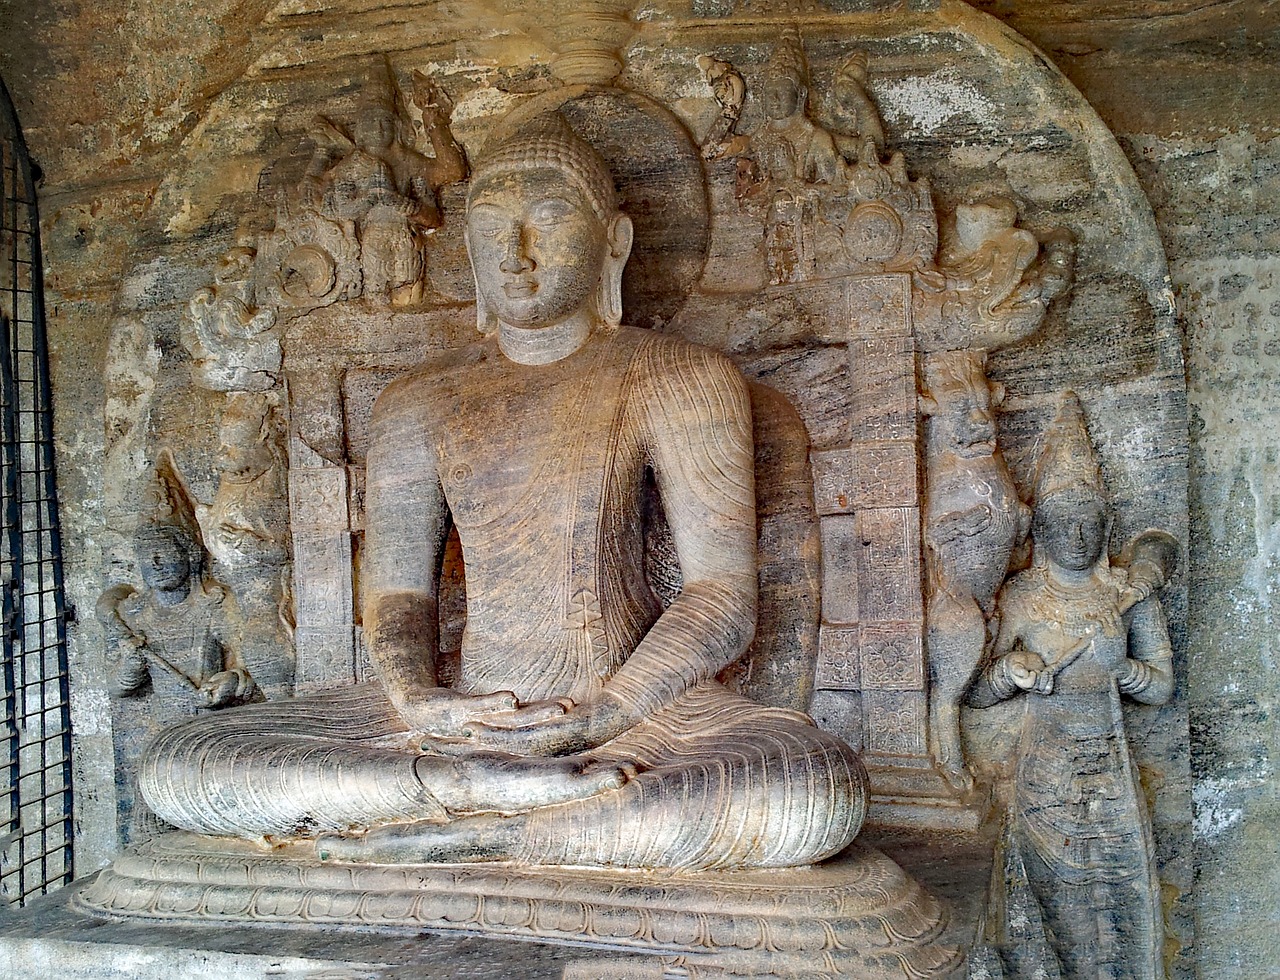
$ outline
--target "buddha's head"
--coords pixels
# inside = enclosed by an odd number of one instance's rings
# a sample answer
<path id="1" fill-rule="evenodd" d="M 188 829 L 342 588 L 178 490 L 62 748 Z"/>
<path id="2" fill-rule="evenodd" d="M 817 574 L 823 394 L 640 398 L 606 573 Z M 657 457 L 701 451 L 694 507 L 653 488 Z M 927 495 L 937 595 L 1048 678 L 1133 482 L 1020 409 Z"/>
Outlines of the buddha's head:
<path id="1" fill-rule="evenodd" d="M 617 325 L 621 319 L 621 278 L 633 239 L 630 219 L 618 210 L 616 189 L 608 169 L 594 149 L 574 133 L 558 113 L 547 113 L 532 120 L 490 152 L 476 165 L 467 200 L 466 241 L 476 280 L 478 317 L 481 332 L 489 333 L 500 323 L 527 329 L 553 327 L 585 310 L 600 324 Z"/>

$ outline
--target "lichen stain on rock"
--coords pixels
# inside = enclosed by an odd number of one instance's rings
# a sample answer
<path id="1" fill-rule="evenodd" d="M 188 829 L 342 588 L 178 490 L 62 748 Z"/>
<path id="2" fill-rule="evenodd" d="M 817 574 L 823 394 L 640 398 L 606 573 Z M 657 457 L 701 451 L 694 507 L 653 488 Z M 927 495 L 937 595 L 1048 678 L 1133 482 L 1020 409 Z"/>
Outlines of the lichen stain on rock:
<path id="1" fill-rule="evenodd" d="M 262 160 L 223 158 L 217 167 L 203 173 L 204 180 L 192 186 L 189 196 L 184 196 L 178 211 L 171 216 L 165 225 L 165 231 L 169 234 L 179 236 L 189 235 L 204 226 L 222 201 L 227 198 L 242 194 L 253 189 L 262 170 Z"/>
<path id="2" fill-rule="evenodd" d="M 1202 426 L 1196 447 L 1204 458 L 1200 489 L 1204 518 L 1216 546 L 1222 546 L 1230 533 L 1226 523 L 1238 515 L 1226 503 L 1239 473 L 1252 500 L 1253 555 L 1243 557 L 1240 582 L 1265 607 L 1270 607 L 1280 581 L 1277 557 L 1280 553 L 1280 442 L 1273 427 L 1257 423 L 1280 416 L 1280 395 L 1270 374 L 1280 340 L 1280 321 L 1269 310 L 1280 297 L 1280 259 L 1262 259 L 1244 256 L 1192 263 L 1179 270 L 1179 278 L 1188 283 L 1183 292 L 1184 312 L 1193 323 L 1213 322 L 1215 329 L 1193 329 L 1188 365 L 1190 402 Z M 1269 609 L 1264 614 L 1269 626 L 1273 618 Z"/>
<path id="3" fill-rule="evenodd" d="M 967 116 L 985 129 L 995 130 L 1000 111 L 976 86 L 960 77 L 954 69 L 947 68 L 925 75 L 882 81 L 876 89 L 877 102 L 886 119 L 903 127 L 910 127 L 925 135 L 936 134 L 947 123 L 958 117 Z"/>
<path id="4" fill-rule="evenodd" d="M 121 320 L 115 327 L 109 348 L 104 376 L 107 393 L 104 406 L 104 420 L 107 450 L 109 454 L 133 433 L 137 433 L 145 427 L 156 385 L 156 379 L 161 357 L 160 349 L 143 324 L 136 320 Z M 128 455 L 127 469 L 134 474 L 141 474 L 148 466 L 146 447 L 140 439 Z M 126 462 L 117 458 L 117 465 Z"/>
<path id="5" fill-rule="evenodd" d="M 1271 774 L 1271 768 L 1267 760 L 1259 760 L 1257 773 L 1239 777 L 1226 777 L 1203 779 L 1196 782 L 1192 794 L 1194 812 L 1193 823 L 1193 839 L 1210 843 L 1240 822 L 1244 815 L 1244 808 L 1231 805 L 1238 802 L 1239 791 L 1266 786 Z"/>

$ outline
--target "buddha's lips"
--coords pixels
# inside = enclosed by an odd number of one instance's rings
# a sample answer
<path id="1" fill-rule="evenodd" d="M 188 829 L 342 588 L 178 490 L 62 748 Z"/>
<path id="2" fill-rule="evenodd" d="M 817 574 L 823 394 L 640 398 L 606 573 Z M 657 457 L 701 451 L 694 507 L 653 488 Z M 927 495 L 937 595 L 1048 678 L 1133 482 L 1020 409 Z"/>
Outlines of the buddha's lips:
<path id="1" fill-rule="evenodd" d="M 505 294 L 510 298 L 520 298 L 533 295 L 538 290 L 538 285 L 535 281 L 524 278 L 520 278 L 507 281 L 503 283 L 503 289 Z"/>

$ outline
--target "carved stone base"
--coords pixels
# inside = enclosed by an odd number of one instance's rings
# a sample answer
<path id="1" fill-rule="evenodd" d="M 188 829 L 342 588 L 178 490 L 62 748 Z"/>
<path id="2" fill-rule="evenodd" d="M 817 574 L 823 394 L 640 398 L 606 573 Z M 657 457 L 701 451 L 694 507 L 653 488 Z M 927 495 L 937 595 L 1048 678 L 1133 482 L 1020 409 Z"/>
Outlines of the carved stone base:
<path id="1" fill-rule="evenodd" d="M 872 980 L 956 977 L 964 961 L 961 952 L 938 942 L 947 918 L 943 907 L 892 861 L 877 851 L 855 845 L 838 857 L 812 869 L 668 875 L 563 868 L 517 869 L 505 866 L 360 866 L 317 863 L 303 846 L 264 851 L 250 844 L 220 841 L 174 832 L 124 854 L 76 897 L 75 905 L 92 915 L 203 924 L 226 922 L 277 926 L 295 924 L 393 932 L 439 930 L 613 948 L 654 954 L 693 977 L 772 976 L 810 980 L 851 976 Z"/>
<path id="2" fill-rule="evenodd" d="M 990 786 L 978 785 L 966 794 L 958 792 L 927 759 L 897 760 L 899 764 L 886 764 L 864 755 L 872 790 L 866 822 L 868 826 L 894 827 L 934 830 L 976 831 L 982 826 L 991 806 Z"/>

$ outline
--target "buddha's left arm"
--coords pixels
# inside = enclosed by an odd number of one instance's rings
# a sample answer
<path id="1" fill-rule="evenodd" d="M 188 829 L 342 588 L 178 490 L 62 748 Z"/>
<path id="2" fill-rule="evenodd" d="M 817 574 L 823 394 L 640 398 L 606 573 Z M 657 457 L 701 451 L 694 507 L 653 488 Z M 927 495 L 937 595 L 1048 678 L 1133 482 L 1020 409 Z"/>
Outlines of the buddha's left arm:
<path id="1" fill-rule="evenodd" d="M 1118 684 L 1121 692 L 1140 702 L 1150 704 L 1163 704 L 1172 697 L 1175 681 L 1172 666 L 1172 649 L 1166 620 L 1158 597 L 1152 596 L 1136 604 L 1127 615 L 1128 625 L 1129 655 L 1120 670 Z"/>
<path id="2" fill-rule="evenodd" d="M 751 408 L 746 384 L 734 366 L 723 356 L 693 346 L 656 344 L 649 356 L 648 394 L 635 408 L 645 414 L 649 454 L 683 576 L 683 589 L 614 676 L 605 683 L 603 697 L 619 704 L 632 722 L 647 717 L 697 683 L 712 678 L 743 654 L 755 635 L 757 607 L 756 518 Z"/>

